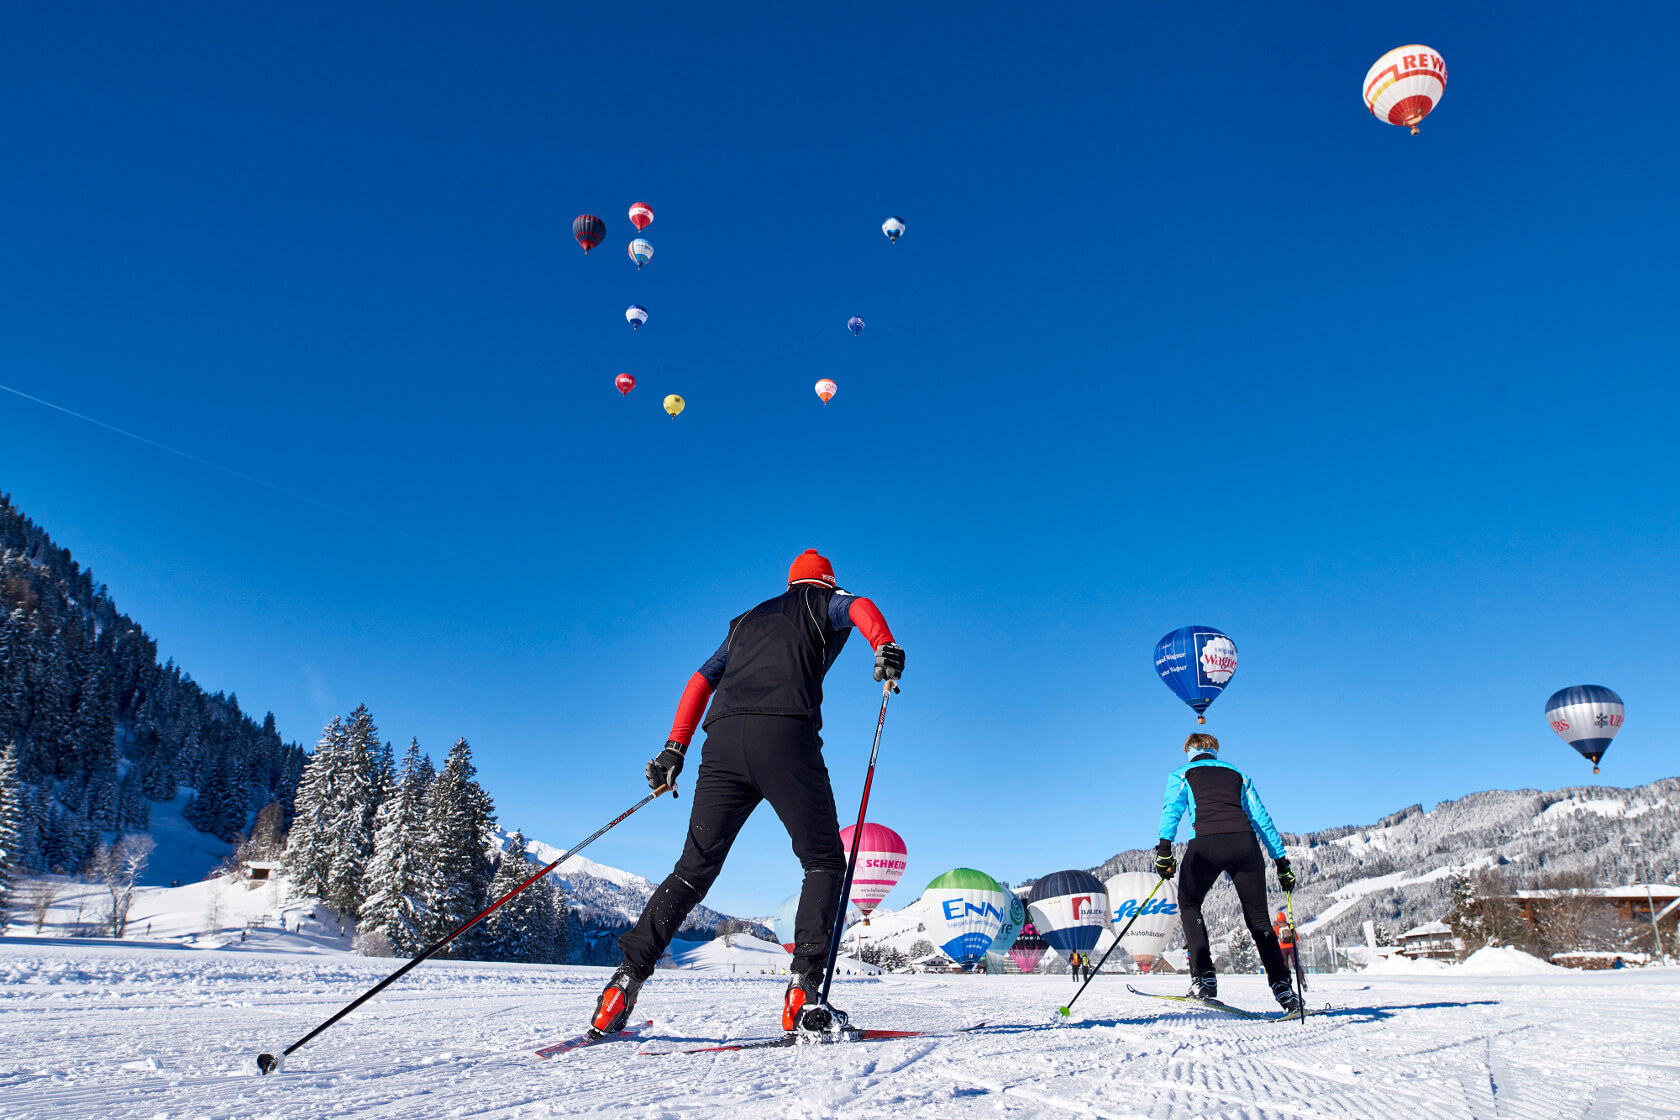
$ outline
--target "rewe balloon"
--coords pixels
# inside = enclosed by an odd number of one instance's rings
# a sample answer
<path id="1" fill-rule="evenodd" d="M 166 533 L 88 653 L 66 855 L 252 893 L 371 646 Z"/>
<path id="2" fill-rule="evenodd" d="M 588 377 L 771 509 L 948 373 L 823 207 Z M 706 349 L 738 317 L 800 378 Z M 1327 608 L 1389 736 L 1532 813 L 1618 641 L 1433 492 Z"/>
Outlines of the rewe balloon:
<path id="1" fill-rule="evenodd" d="M 628 252 L 631 259 L 636 263 L 638 270 L 652 257 L 654 251 L 652 246 L 645 240 L 638 238 L 629 243 Z"/>
<path id="2" fill-rule="evenodd" d="M 615 385 L 622 395 L 627 395 L 634 388 L 636 383 L 634 377 L 627 373 L 620 373 L 615 379 Z"/>
<path id="3" fill-rule="evenodd" d="M 630 220 L 638 231 L 644 230 L 654 220 L 654 213 L 649 205 L 643 202 L 636 202 L 630 208 L 628 214 Z"/>
<path id="4" fill-rule="evenodd" d="M 907 851 L 904 841 L 895 831 L 880 824 L 866 822 L 863 827 L 863 840 L 859 851 L 850 897 L 851 904 L 859 910 L 865 925 L 869 924 L 870 915 L 901 878 L 907 863 Z M 855 826 L 848 826 L 839 833 L 843 849 L 849 860 Z"/>
<path id="5" fill-rule="evenodd" d="M 796 917 L 801 894 L 796 892 L 782 901 L 775 910 L 772 921 L 774 931 L 777 939 L 784 949 L 790 953 L 794 951 L 796 943 Z"/>
<path id="6" fill-rule="evenodd" d="M 633 330 L 637 330 L 641 324 L 648 320 L 648 311 L 640 305 L 632 305 L 625 311 L 625 316 Z"/>
<path id="7" fill-rule="evenodd" d="M 1065 956 L 1091 951 L 1108 923 L 1108 905 L 1106 893 L 1101 883 L 1090 873 L 1078 870 L 1054 872 L 1035 883 L 1029 898 L 1029 911 L 1032 922 L 1050 947 Z"/>
<path id="8" fill-rule="evenodd" d="M 831 380 L 824 379 L 818 381 L 815 385 L 815 391 L 825 406 L 837 391 L 837 384 Z"/>
<path id="9" fill-rule="evenodd" d="M 866 323 L 860 317 L 854 316 L 847 320 L 847 328 L 856 336 L 860 335 Z"/>
<path id="10" fill-rule="evenodd" d="M 1427 46 L 1413 44 L 1391 50 L 1378 59 L 1365 76 L 1363 94 L 1368 110 L 1378 119 L 1400 127 L 1408 127 L 1413 135 L 1419 134 L 1419 124 L 1439 102 L 1444 93 L 1447 77 L 1446 65 L 1440 54 Z"/>
<path id="11" fill-rule="evenodd" d="M 882 223 L 882 231 L 891 242 L 895 243 L 905 231 L 906 227 L 902 219 L 896 216 L 891 216 Z"/>
<path id="12" fill-rule="evenodd" d="M 663 405 L 665 411 L 674 419 L 684 410 L 686 403 L 680 395 L 670 394 L 664 398 Z"/>
<path id="13" fill-rule="evenodd" d="M 1599 761 L 1624 723 L 1624 706 L 1621 697 L 1610 689 L 1595 685 L 1582 685 L 1563 689 L 1553 694 L 1546 704 L 1546 718 L 1555 732 L 1574 749 L 1593 764 L 1593 773 L 1599 773 Z"/>
<path id="14" fill-rule="evenodd" d="M 956 963 L 969 964 L 983 958 L 1006 917 L 1007 900 L 1003 889 L 987 874 L 970 868 L 958 868 L 941 875 L 929 884 L 922 898 L 927 933 L 943 954 Z"/>
<path id="15" fill-rule="evenodd" d="M 582 247 L 586 254 L 601 243 L 605 235 L 605 222 L 595 215 L 584 214 L 575 218 L 573 226 L 574 237 Z"/>
<path id="16" fill-rule="evenodd" d="M 1111 926 L 1116 936 L 1131 921 L 1131 926 L 1120 945 L 1131 955 L 1141 971 L 1147 971 L 1180 927 L 1180 920 L 1175 883 L 1171 880 L 1162 880 L 1154 872 L 1129 872 L 1113 876 L 1104 884 L 1108 899 Z"/>
<path id="17" fill-rule="evenodd" d="M 1206 724 L 1205 710 L 1220 695 L 1234 674 L 1237 664 L 1237 649 L 1229 636 L 1209 626 L 1186 626 L 1167 634 L 1158 643 L 1154 656 L 1155 667 L 1165 684 L 1197 713 L 1197 724 Z"/>

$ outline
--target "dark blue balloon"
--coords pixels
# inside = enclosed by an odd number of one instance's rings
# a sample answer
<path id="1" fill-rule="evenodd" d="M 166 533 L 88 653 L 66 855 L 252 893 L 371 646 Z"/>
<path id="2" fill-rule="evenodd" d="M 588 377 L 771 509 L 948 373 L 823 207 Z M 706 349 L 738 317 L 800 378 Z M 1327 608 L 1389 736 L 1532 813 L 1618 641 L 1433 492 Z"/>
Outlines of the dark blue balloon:
<path id="1" fill-rule="evenodd" d="M 1229 636 L 1210 626 L 1185 626 L 1164 636 L 1157 645 L 1154 657 L 1155 667 L 1166 685 L 1198 714 L 1198 722 L 1206 722 L 1203 713 L 1229 683 L 1237 665 L 1237 649 Z"/>
<path id="2" fill-rule="evenodd" d="M 1102 883 L 1087 871 L 1067 870 L 1052 873 L 1035 882 L 1029 896 L 1029 910 L 1038 932 L 1052 949 L 1062 953 L 1087 952 L 1094 948 L 1107 924 L 1107 895 Z"/>

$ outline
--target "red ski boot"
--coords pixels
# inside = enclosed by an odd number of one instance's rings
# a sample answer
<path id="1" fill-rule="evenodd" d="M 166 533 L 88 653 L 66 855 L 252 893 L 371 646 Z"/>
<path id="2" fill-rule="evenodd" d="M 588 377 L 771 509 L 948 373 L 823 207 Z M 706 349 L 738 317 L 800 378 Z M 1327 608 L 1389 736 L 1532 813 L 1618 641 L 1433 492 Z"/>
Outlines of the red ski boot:
<path id="1" fill-rule="evenodd" d="M 591 1029 L 601 1035 L 613 1034 L 623 1029 L 635 1004 L 643 979 L 636 976 L 628 964 L 621 964 L 614 973 L 599 998 L 591 1022 Z"/>

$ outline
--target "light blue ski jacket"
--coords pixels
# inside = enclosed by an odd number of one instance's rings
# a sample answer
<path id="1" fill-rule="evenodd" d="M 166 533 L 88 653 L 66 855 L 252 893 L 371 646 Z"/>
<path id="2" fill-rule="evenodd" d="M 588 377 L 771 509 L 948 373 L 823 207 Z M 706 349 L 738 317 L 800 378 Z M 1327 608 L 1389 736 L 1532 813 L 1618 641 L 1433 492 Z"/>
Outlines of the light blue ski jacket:
<path id="1" fill-rule="evenodd" d="M 1194 835 L 1237 832 L 1245 825 L 1257 833 L 1271 858 L 1284 858 L 1286 845 L 1250 780 L 1239 768 L 1204 753 L 1175 771 L 1167 779 L 1158 836 L 1170 842 L 1175 841 L 1179 825 L 1188 810 L 1188 822 Z M 1201 799 L 1202 825 L 1198 828 L 1198 792 Z"/>

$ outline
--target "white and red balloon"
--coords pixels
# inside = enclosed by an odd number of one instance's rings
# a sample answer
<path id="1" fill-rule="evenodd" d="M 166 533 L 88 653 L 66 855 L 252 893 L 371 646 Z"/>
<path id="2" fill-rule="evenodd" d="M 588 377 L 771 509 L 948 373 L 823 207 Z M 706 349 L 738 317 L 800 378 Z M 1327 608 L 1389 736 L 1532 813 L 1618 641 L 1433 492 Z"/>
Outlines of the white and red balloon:
<path id="1" fill-rule="evenodd" d="M 903 840 L 892 828 L 866 821 L 863 828 L 849 902 L 858 908 L 866 925 L 870 915 L 901 878 L 907 864 L 907 850 Z M 855 826 L 848 826 L 839 833 L 843 849 L 850 859 Z"/>
<path id="2" fill-rule="evenodd" d="M 1444 92 L 1447 79 L 1446 63 L 1438 52 L 1427 46 L 1412 44 L 1388 51 L 1372 65 L 1364 80 L 1363 95 L 1368 109 L 1378 119 L 1397 126 L 1409 128 L 1413 135 L 1419 134 L 1419 124 L 1438 104 Z"/>

